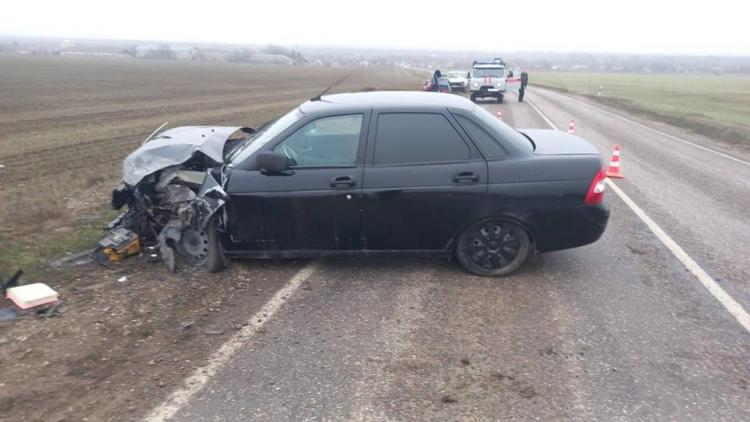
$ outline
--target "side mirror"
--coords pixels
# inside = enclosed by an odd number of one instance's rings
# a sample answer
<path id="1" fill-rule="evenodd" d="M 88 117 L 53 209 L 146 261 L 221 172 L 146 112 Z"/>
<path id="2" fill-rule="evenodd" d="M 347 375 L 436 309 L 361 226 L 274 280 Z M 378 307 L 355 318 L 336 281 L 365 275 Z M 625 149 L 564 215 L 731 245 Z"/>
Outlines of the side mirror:
<path id="1" fill-rule="evenodd" d="M 285 174 L 288 170 L 290 165 L 289 160 L 287 157 L 279 153 L 271 151 L 258 152 L 256 160 L 258 168 L 264 173 L 269 174 Z"/>

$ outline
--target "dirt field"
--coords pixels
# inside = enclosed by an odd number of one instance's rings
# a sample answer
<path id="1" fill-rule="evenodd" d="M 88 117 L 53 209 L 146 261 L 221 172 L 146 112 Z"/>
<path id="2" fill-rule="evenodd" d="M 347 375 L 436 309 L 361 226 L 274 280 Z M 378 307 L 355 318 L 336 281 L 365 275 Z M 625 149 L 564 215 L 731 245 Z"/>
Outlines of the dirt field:
<path id="1" fill-rule="evenodd" d="M 602 103 L 624 109 L 654 120 L 659 120 L 676 126 L 690 129 L 697 133 L 719 140 L 750 147 L 750 115 L 747 111 L 747 105 L 750 100 L 750 78 L 742 75 L 696 75 L 650 74 L 573 73 L 553 72 L 538 72 L 531 75 L 531 83 L 583 95 Z"/>
<path id="2" fill-rule="evenodd" d="M 90 264 L 79 267 L 58 269 L 49 266 L 52 259 L 93 246 L 102 234 L 100 227 L 114 215 L 108 208 L 110 190 L 119 182 L 121 160 L 153 130 L 167 120 L 170 126 L 193 124 L 259 125 L 322 91 L 327 85 L 350 74 L 333 92 L 379 89 L 418 89 L 425 75 L 402 69 L 340 69 L 260 66 L 211 63 L 95 60 L 0 56 L 0 164 L 7 166 L 0 171 L 0 276 L 6 277 L 19 266 L 27 270 L 26 281 L 45 281 L 60 293 L 64 313 L 46 319 L 28 313 L 9 323 L 0 323 L 0 420 L 119 420 L 135 418 L 187 373 L 193 371 L 222 338 L 203 332 L 216 324 L 228 333 L 238 328 L 230 310 L 241 310 L 275 291 L 265 283 L 272 279 L 286 279 L 299 266 L 298 262 L 237 264 L 221 275 L 194 274 L 187 270 L 174 275 L 137 257 L 109 269 Z M 127 282 L 115 281 L 125 275 Z M 9 306 L 3 298 L 0 307 Z"/>
<path id="3" fill-rule="evenodd" d="M 318 93 L 333 82 L 350 74 L 333 92 L 379 89 L 415 89 L 425 76 L 401 69 L 344 69 L 260 66 L 216 63 L 134 60 L 128 61 L 39 57 L 0 56 L 0 162 L 7 167 L 0 170 L 0 274 L 20 264 L 27 268 L 38 267 L 38 255 L 50 257 L 85 245 L 100 234 L 90 228 L 112 217 L 106 206 L 110 190 L 119 181 L 121 160 L 159 125 L 167 121 L 171 127 L 190 124 L 259 125 Z M 34 253 L 27 253 L 25 247 L 33 244 Z"/>

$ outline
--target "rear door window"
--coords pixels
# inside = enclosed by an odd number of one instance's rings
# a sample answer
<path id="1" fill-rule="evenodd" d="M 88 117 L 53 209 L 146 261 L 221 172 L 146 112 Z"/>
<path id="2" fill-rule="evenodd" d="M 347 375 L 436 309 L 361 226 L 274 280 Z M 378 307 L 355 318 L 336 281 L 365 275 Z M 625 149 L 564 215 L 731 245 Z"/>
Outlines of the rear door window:
<path id="1" fill-rule="evenodd" d="M 384 113 L 379 116 L 378 120 L 373 163 L 377 165 L 393 165 L 468 161 L 470 157 L 470 150 L 454 127 L 444 115 L 436 113 Z"/>
<path id="2" fill-rule="evenodd" d="M 487 159 L 502 159 L 507 157 L 507 153 L 496 139 L 491 136 L 488 132 L 471 119 L 461 115 L 453 115 L 459 123 L 469 135 L 479 146 Z"/>

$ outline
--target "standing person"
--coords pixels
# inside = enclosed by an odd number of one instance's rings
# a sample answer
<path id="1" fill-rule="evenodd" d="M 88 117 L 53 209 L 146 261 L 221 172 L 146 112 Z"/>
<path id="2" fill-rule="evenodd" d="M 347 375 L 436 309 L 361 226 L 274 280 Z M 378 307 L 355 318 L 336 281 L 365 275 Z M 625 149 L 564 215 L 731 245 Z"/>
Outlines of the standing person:
<path id="1" fill-rule="evenodd" d="M 432 91 L 438 91 L 438 81 L 441 76 L 442 78 L 442 72 L 441 74 L 440 70 L 436 70 L 433 75 L 432 80 Z"/>
<path id="2" fill-rule="evenodd" d="M 519 102 L 523 102 L 523 100 L 525 92 L 526 87 L 528 83 L 528 73 L 524 70 L 523 70 L 520 77 L 521 79 L 521 83 L 519 91 Z"/>

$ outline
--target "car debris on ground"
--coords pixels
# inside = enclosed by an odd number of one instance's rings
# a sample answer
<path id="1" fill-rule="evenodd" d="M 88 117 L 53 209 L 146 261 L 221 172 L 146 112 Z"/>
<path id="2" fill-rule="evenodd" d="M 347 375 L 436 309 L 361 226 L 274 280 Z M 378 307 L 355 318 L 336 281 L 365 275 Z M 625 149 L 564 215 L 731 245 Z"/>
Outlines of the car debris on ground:
<path id="1" fill-rule="evenodd" d="M 94 261 L 94 254 L 96 253 L 96 249 L 90 249 L 78 253 L 67 255 L 52 262 L 52 266 L 57 268 L 79 266 L 84 265 L 90 263 Z"/>
<path id="2" fill-rule="evenodd" d="M 58 293 L 44 283 L 31 283 L 33 284 L 24 285 L 8 288 L 6 291 L 6 297 L 14 303 L 19 308 L 24 310 L 53 304 L 58 302 Z"/>
<path id="3" fill-rule="evenodd" d="M 139 254 L 141 250 L 140 239 L 138 235 L 134 231 L 121 227 L 110 230 L 110 234 L 100 241 L 95 256 L 97 261 L 103 264 L 110 262 L 119 262 L 129 257 Z"/>
<path id="4" fill-rule="evenodd" d="M 127 207 L 125 211 L 106 227 L 111 233 L 101 241 L 98 247 L 100 262 L 116 262 L 139 253 L 145 247 L 147 260 L 152 262 L 162 260 L 171 271 L 176 271 L 178 261 L 184 261 L 189 264 L 198 264 L 206 258 L 206 228 L 213 216 L 222 210 L 227 198 L 223 186 L 224 182 L 220 169 L 228 152 L 255 131 L 245 127 L 225 127 L 193 126 L 172 128 L 157 134 L 164 124 L 135 151 L 124 160 L 122 182 L 112 193 L 112 207 L 117 210 Z"/>
<path id="5" fill-rule="evenodd" d="M 24 271 L 18 270 L 11 278 L 6 281 L 0 279 L 0 296 L 3 296 L 11 302 L 16 308 L 12 307 L 8 307 L 0 308 L 0 320 L 5 322 L 15 320 L 18 314 L 17 308 L 24 312 L 34 312 L 47 318 L 54 315 L 65 311 L 63 304 L 59 299 L 57 292 L 44 283 L 33 283 L 24 285 L 20 285 L 19 280 Z"/>
<path id="6" fill-rule="evenodd" d="M 6 307 L 4 308 L 0 308 L 0 322 L 6 322 L 15 320 L 17 316 L 17 313 L 15 309 L 11 307 Z"/>

